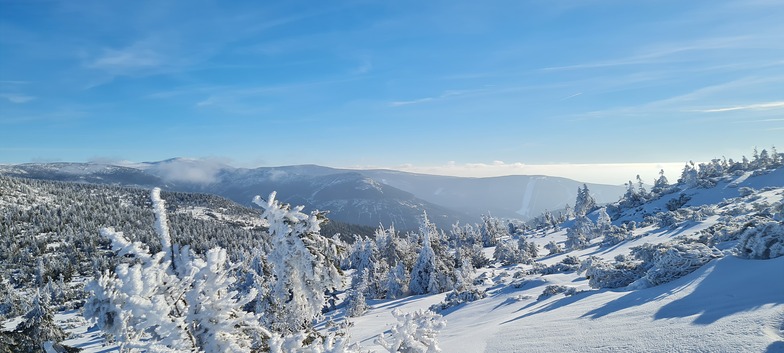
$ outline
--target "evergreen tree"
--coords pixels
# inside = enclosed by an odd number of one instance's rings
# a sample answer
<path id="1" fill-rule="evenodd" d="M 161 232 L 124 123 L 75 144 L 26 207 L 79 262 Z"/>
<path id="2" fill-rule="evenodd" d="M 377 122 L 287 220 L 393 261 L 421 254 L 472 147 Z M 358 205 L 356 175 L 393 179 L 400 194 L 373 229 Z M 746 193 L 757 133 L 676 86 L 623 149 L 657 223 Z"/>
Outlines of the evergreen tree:
<path id="1" fill-rule="evenodd" d="M 47 341 L 58 342 L 64 340 L 66 335 L 63 331 L 54 321 L 54 314 L 48 304 L 47 298 L 43 298 L 37 289 L 31 308 L 23 317 L 23 321 L 17 326 L 16 331 L 28 337 L 38 348 L 42 348 L 42 344 Z"/>
<path id="2" fill-rule="evenodd" d="M 422 248 L 419 253 L 417 260 L 412 269 L 410 278 L 409 289 L 413 294 L 438 293 L 434 282 L 435 278 L 436 266 L 435 252 L 434 254 L 431 243 L 431 233 L 425 225 L 421 235 L 422 243 Z"/>
<path id="3" fill-rule="evenodd" d="M 263 208 L 262 218 L 268 223 L 271 240 L 271 250 L 267 258 L 270 265 L 271 276 L 270 293 L 267 299 L 264 319 L 273 330 L 284 333 L 296 332 L 302 330 L 312 330 L 313 322 L 321 316 L 326 297 L 325 293 L 337 287 L 340 282 L 340 273 L 337 259 L 334 253 L 334 245 L 331 240 L 320 235 L 320 224 L 324 219 L 321 213 L 315 212 L 308 215 L 301 212 L 302 206 L 292 208 L 275 200 L 276 193 L 272 192 L 266 201 L 257 196 L 253 202 Z"/>
<path id="4" fill-rule="evenodd" d="M 592 211 L 596 207 L 596 203 L 594 199 L 590 194 L 587 184 L 584 184 L 582 188 L 578 188 L 577 196 L 575 201 L 574 212 L 576 217 L 584 216 Z"/>
<path id="5" fill-rule="evenodd" d="M 111 240 L 113 249 L 122 260 L 113 273 L 108 271 L 89 284 L 86 290 L 94 292 L 85 305 L 84 312 L 86 317 L 96 319 L 99 328 L 119 341 L 121 351 L 136 350 L 158 352 L 193 351 L 216 352 L 247 352 L 260 345 L 259 339 L 262 335 L 269 336 L 269 332 L 259 325 L 258 317 L 241 309 L 256 295 L 253 291 L 243 298 L 230 289 L 234 279 L 228 274 L 225 250 L 218 248 L 208 251 L 206 261 L 197 256 L 186 246 L 172 245 L 164 203 L 160 196 L 160 189 L 154 188 L 151 196 L 156 219 L 155 228 L 160 240 L 162 251 L 153 254 L 140 242 L 129 242 L 123 234 L 112 229 L 102 229 L 101 234 Z"/>

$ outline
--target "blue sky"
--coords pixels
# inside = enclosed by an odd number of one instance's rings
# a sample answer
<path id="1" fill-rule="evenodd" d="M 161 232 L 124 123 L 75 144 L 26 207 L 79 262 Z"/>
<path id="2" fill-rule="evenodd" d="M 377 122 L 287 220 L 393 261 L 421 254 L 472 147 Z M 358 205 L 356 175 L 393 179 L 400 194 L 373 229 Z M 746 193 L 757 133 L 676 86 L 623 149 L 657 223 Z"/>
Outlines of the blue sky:
<path id="1" fill-rule="evenodd" d="M 659 165 L 724 156 L 736 158 L 784 141 L 784 5 L 779 1 L 637 1 L 617 0 L 479 1 L 12 1 L 0 0 L 0 162 L 116 160 L 151 161 L 180 156 L 217 158 L 238 166 L 265 166 L 312 163 L 340 167 L 384 167 L 465 175 L 482 169 L 525 174 L 524 166 L 648 163 Z"/>

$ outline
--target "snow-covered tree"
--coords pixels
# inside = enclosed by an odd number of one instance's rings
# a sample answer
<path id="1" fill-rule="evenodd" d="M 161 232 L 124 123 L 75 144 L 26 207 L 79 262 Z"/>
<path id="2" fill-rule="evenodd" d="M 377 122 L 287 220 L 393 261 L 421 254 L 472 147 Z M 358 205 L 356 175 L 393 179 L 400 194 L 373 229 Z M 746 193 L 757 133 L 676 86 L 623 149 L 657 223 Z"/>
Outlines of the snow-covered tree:
<path id="1" fill-rule="evenodd" d="M 121 351 L 179 352 L 185 351 L 204 352 L 247 352 L 259 345 L 261 336 L 268 336 L 269 332 L 261 327 L 257 316 L 242 309 L 255 295 L 253 291 L 242 297 L 230 289 L 234 279 L 229 274 L 225 250 L 218 248 L 208 251 L 206 261 L 197 256 L 187 247 L 181 247 L 171 242 L 164 202 L 160 197 L 160 189 L 154 188 L 151 197 L 156 218 L 155 229 L 161 243 L 162 251 L 151 255 L 146 246 L 139 242 L 129 242 L 122 233 L 109 228 L 102 229 L 101 234 L 111 240 L 113 249 L 122 260 L 112 272 L 107 271 L 85 288 L 93 293 L 85 305 L 85 316 L 96 320 L 99 328 L 120 343 Z"/>
<path id="2" fill-rule="evenodd" d="M 31 308 L 23 317 L 23 321 L 17 326 L 15 331 L 29 337 L 36 346 L 40 349 L 42 344 L 47 341 L 59 342 L 65 339 L 66 335 L 62 329 L 54 322 L 54 315 L 45 298 L 42 298 L 40 291 L 36 291 Z"/>
<path id="3" fill-rule="evenodd" d="M 659 177 L 656 179 L 654 183 L 654 187 L 652 188 L 652 192 L 662 194 L 666 193 L 669 189 L 670 187 L 669 182 L 664 173 L 663 169 L 661 169 L 659 173 Z"/>
<path id="4" fill-rule="evenodd" d="M 427 310 L 420 310 L 405 314 L 396 309 L 391 312 L 398 322 L 391 329 L 389 335 L 379 335 L 375 342 L 385 348 L 388 352 L 393 353 L 403 352 L 408 353 L 431 353 L 442 352 L 438 346 L 437 335 L 446 325 L 446 321 L 439 315 Z"/>
<path id="5" fill-rule="evenodd" d="M 412 269 L 410 278 L 409 289 L 412 294 L 438 293 L 435 282 L 436 262 L 435 255 L 432 248 L 430 238 L 431 235 L 429 231 L 424 231 L 422 235 L 422 248 L 419 253 L 417 260 Z"/>
<path id="6" fill-rule="evenodd" d="M 562 246 L 554 241 L 551 241 L 543 247 L 549 251 L 549 255 L 552 255 L 561 253 L 564 251 Z"/>
<path id="7" fill-rule="evenodd" d="M 612 221 L 607 211 L 606 206 L 599 209 L 597 218 L 596 225 L 599 231 L 604 232 L 608 230 L 612 225 Z"/>
<path id="8" fill-rule="evenodd" d="M 386 297 L 390 299 L 400 298 L 407 294 L 409 290 L 408 289 L 409 277 L 404 264 L 402 262 L 398 262 L 390 271 L 387 280 L 386 293 Z"/>
<path id="9" fill-rule="evenodd" d="M 530 262 L 530 258 L 528 255 L 528 249 L 524 241 L 524 248 L 519 247 L 519 241 L 512 239 L 507 239 L 498 243 L 495 248 L 493 256 L 496 262 L 500 262 L 505 266 L 521 263 Z"/>
<path id="10" fill-rule="evenodd" d="M 264 313 L 263 320 L 275 331 L 285 333 L 311 329 L 314 321 L 321 316 L 326 297 L 325 293 L 337 287 L 340 282 L 340 272 L 337 258 L 330 255 L 335 253 L 335 245 L 331 240 L 320 235 L 320 224 L 323 220 L 322 213 L 314 212 L 309 215 L 302 213 L 303 206 L 293 207 L 275 200 L 276 193 L 272 192 L 266 201 L 257 195 L 252 201 L 263 208 L 262 218 L 267 222 L 271 239 L 270 252 L 267 257 L 272 274 L 269 297 L 261 303 Z"/>
<path id="11" fill-rule="evenodd" d="M 573 225 L 569 228 L 567 230 L 565 246 L 569 249 L 580 249 L 586 247 L 591 239 L 594 238 L 595 232 L 595 225 L 589 218 L 583 215 L 576 218 Z"/>
<path id="12" fill-rule="evenodd" d="M 693 187 L 697 185 L 698 181 L 698 172 L 695 167 L 694 162 L 691 161 L 685 165 L 680 178 L 678 181 L 679 184 L 682 184 L 688 187 Z"/>
<path id="13" fill-rule="evenodd" d="M 587 184 L 584 184 L 582 188 L 578 188 L 577 196 L 575 201 L 574 212 L 576 217 L 583 216 L 590 212 L 596 207 L 596 203 L 594 198 L 590 194 Z"/>
<path id="14" fill-rule="evenodd" d="M 505 227 L 500 219 L 494 217 L 482 215 L 482 223 L 480 233 L 482 238 L 483 244 L 486 247 L 494 246 L 498 241 L 502 237 L 508 235 L 507 231 L 507 227 Z"/>
<path id="15" fill-rule="evenodd" d="M 368 278 L 370 273 L 370 269 L 366 268 L 360 273 L 355 273 L 355 277 L 359 278 L 353 281 L 357 283 L 348 291 L 346 309 L 346 316 L 351 317 L 355 317 L 360 316 L 366 312 L 368 308 L 364 293 L 367 291 L 368 283 Z"/>

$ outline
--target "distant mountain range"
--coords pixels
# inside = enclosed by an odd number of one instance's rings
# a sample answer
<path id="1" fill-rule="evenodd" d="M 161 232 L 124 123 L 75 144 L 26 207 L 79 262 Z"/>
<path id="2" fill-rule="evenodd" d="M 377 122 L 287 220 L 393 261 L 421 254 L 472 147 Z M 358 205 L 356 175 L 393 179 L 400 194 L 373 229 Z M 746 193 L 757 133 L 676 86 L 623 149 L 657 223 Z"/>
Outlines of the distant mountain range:
<path id="1" fill-rule="evenodd" d="M 37 179 L 84 182 L 149 188 L 157 186 L 172 191 L 199 192 L 216 194 L 249 206 L 254 195 L 265 196 L 276 190 L 279 200 L 311 209 L 328 210 L 330 218 L 349 223 L 372 226 L 393 224 L 399 229 L 415 229 L 423 211 L 439 226 L 446 227 L 456 222 L 476 222 L 483 213 L 505 218 L 531 219 L 546 210 L 557 210 L 574 203 L 577 188 L 584 183 L 565 178 L 544 176 L 514 176 L 483 178 L 471 178 L 418 174 L 387 170 L 349 170 L 310 165 L 253 168 L 236 168 L 212 161 L 177 158 L 163 161 L 116 165 L 96 163 L 42 163 L 11 165 L 0 165 L 0 174 Z M 615 202 L 625 191 L 624 186 L 589 184 L 589 188 L 598 203 Z"/>

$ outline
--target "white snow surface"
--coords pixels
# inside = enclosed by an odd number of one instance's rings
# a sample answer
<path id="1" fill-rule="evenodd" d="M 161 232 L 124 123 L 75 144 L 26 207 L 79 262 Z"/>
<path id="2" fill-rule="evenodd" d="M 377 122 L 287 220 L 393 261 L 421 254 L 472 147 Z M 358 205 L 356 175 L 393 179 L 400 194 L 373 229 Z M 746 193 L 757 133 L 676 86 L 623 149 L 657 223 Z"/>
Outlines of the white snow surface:
<path id="1" fill-rule="evenodd" d="M 674 281 L 650 288 L 637 290 L 615 289 L 591 289 L 584 274 L 570 273 L 518 276 L 514 275 L 531 266 L 525 265 L 480 269 L 477 274 L 489 277 L 480 287 L 487 290 L 488 297 L 441 312 L 448 324 L 439 336 L 440 347 L 444 353 L 478 352 L 784 352 L 784 257 L 768 260 L 749 260 L 738 258 L 725 251 L 726 257 L 712 261 L 692 273 Z M 369 300 L 370 309 L 361 317 L 351 318 L 350 339 L 361 344 L 363 351 L 384 352 L 374 341 L 378 335 L 390 329 L 394 323 L 393 309 L 409 312 L 427 308 L 442 301 L 446 293 L 389 300 Z M 768 190 L 756 193 L 761 200 L 778 203 L 784 196 L 784 167 L 771 173 L 754 176 L 747 174 L 722 182 L 710 189 L 689 189 L 682 192 L 692 196 L 687 206 L 714 205 L 738 196 L 740 186 Z M 600 248 L 596 241 L 586 249 L 538 258 L 541 263 L 554 264 L 571 254 L 583 258 L 597 256 L 610 260 L 638 245 L 670 241 L 677 236 L 694 234 L 718 222 L 718 215 L 699 221 L 688 221 L 676 229 L 663 229 L 653 226 L 635 229 L 634 235 L 639 237 L 609 248 Z M 74 335 L 63 344 L 82 348 L 85 353 L 118 351 L 116 346 L 106 345 L 100 333 L 89 325 L 77 312 L 58 313 L 56 320 Z M 560 294 L 541 300 L 536 300 L 546 287 L 553 284 L 574 287 L 578 292 L 570 297 Z M 529 239 L 541 247 L 551 241 L 562 243 L 565 239 L 565 230 L 535 236 Z M 666 209 L 663 204 L 680 194 L 675 193 L 645 205 L 639 213 L 652 213 Z M 186 210 L 195 217 L 206 217 L 204 211 L 195 208 Z M 328 315 L 334 319 L 342 319 L 341 310 Z M 6 330 L 16 322 L 5 322 Z M 492 248 L 486 248 L 488 256 L 492 256 Z"/>

